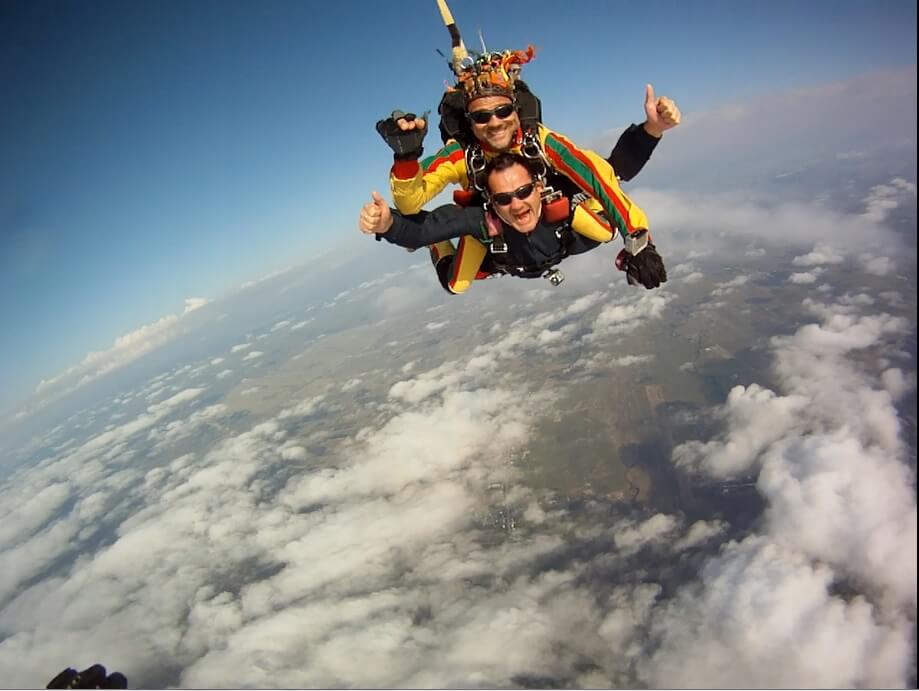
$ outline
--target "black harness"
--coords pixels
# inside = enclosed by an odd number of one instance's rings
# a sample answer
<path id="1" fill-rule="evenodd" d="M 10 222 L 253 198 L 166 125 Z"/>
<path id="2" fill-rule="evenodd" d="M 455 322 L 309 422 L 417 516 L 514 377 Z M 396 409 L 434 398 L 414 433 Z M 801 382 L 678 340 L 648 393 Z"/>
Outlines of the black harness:
<path id="1" fill-rule="evenodd" d="M 482 230 L 481 242 L 489 248 L 489 252 L 484 261 L 482 268 L 491 273 L 505 274 L 525 278 L 537 278 L 543 276 L 570 255 L 570 251 L 575 238 L 571 225 L 575 208 L 586 196 L 581 193 L 582 199 L 574 198 L 568 218 L 548 229 L 544 221 L 540 219 L 540 226 L 537 230 L 543 238 L 547 232 L 553 233 L 558 242 L 549 253 L 531 242 L 529 236 L 514 233 L 512 243 L 515 246 L 525 245 L 528 253 L 536 257 L 535 261 L 523 263 L 514 260 L 512 249 L 503 233 L 491 238 L 486 229 Z"/>
<path id="2" fill-rule="evenodd" d="M 523 81 L 518 79 L 515 83 L 515 103 L 524 136 L 521 151 L 524 156 L 540 160 L 544 171 L 543 178 L 547 189 L 558 190 L 572 200 L 568 218 L 556 224 L 553 231 L 559 243 L 550 254 L 530 244 L 526 236 L 515 237 L 514 244 L 521 241 L 526 242 L 531 253 L 541 255 L 538 261 L 523 264 L 513 261 L 509 255 L 507 242 L 503 234 L 491 238 L 483 226 L 481 240 L 490 250 L 482 265 L 483 270 L 490 273 L 511 275 L 526 278 L 543 277 L 568 256 L 574 233 L 570 227 L 576 205 L 575 198 L 581 192 L 569 179 L 555 172 L 548 163 L 539 142 L 538 127 L 542 119 L 541 102 Z M 467 117 L 463 94 L 460 90 L 446 91 L 437 109 L 441 117 L 439 128 L 443 143 L 453 138 L 463 146 L 470 189 L 476 193 L 474 199 L 480 203 L 486 199 L 485 186 L 482 176 L 487 163 L 483 150 L 473 134 Z"/>

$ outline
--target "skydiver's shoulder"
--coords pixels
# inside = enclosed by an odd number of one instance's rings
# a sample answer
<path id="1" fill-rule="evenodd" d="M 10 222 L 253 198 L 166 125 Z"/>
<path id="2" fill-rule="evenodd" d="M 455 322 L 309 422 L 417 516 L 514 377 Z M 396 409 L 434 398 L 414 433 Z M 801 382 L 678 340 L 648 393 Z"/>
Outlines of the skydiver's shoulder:
<path id="1" fill-rule="evenodd" d="M 464 160 L 464 151 L 463 146 L 457 139 L 448 139 L 446 143 L 431 155 L 421 160 L 421 168 L 426 171 L 443 163 Z"/>

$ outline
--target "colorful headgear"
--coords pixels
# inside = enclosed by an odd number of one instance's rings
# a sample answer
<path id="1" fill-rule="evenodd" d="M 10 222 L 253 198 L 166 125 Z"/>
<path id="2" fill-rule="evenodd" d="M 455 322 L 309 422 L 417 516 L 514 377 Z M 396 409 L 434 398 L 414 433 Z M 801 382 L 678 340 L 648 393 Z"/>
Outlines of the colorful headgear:
<path id="1" fill-rule="evenodd" d="M 504 96 L 514 100 L 515 85 L 521 66 L 534 58 L 535 50 L 530 44 L 525 51 L 515 51 L 493 52 L 465 58 L 462 62 L 457 74 L 456 90 L 462 90 L 466 105 L 478 98 L 488 96 Z"/>

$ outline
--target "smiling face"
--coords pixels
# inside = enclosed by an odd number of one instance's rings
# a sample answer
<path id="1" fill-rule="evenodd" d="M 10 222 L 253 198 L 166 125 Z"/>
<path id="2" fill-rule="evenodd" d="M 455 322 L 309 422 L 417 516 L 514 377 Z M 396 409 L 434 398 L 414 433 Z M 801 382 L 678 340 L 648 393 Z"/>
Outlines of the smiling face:
<path id="1" fill-rule="evenodd" d="M 534 230 L 539 221 L 541 212 L 541 184 L 535 181 L 529 171 L 519 163 L 503 169 L 492 171 L 486 179 L 492 202 L 492 208 L 501 220 L 519 232 L 527 234 Z M 526 193 L 529 186 L 529 193 L 522 199 L 517 195 Z M 497 203 L 501 201 L 507 201 L 508 196 L 510 200 L 508 204 Z"/>
<path id="2" fill-rule="evenodd" d="M 515 142 L 516 133 L 520 127 L 519 115 L 515 111 L 503 120 L 493 113 L 486 123 L 480 124 L 470 119 L 470 124 L 474 135 L 479 141 L 496 151 L 508 151 Z M 505 96 L 484 96 L 471 101 L 467 108 L 470 114 L 480 111 L 494 111 L 502 106 L 513 105 L 512 100 Z"/>

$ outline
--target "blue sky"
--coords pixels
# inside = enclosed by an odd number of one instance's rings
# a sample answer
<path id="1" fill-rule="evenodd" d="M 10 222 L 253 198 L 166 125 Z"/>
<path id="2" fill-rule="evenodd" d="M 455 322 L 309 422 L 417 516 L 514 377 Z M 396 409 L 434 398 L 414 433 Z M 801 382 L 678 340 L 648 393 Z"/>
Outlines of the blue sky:
<path id="1" fill-rule="evenodd" d="M 40 380 L 55 376 L 93 351 L 107 349 L 118 336 L 182 310 L 186 297 L 217 298 L 245 281 L 357 239 L 355 213 L 371 188 L 385 189 L 390 155 L 372 128 L 376 118 L 393 108 L 434 109 L 449 71 L 435 50 L 449 45 L 433 0 L 381 5 L 368 2 L 29 2 L 0 4 L 0 326 L 0 412 L 29 395 Z M 676 99 L 685 115 L 774 90 L 821 83 L 916 62 L 915 2 L 679 2 L 629 3 L 453 0 L 453 12 L 470 46 L 480 25 L 491 48 L 537 46 L 537 58 L 524 75 L 543 100 L 547 124 L 579 141 L 639 119 L 645 82 Z M 438 143 L 432 132 L 428 152 Z"/>

